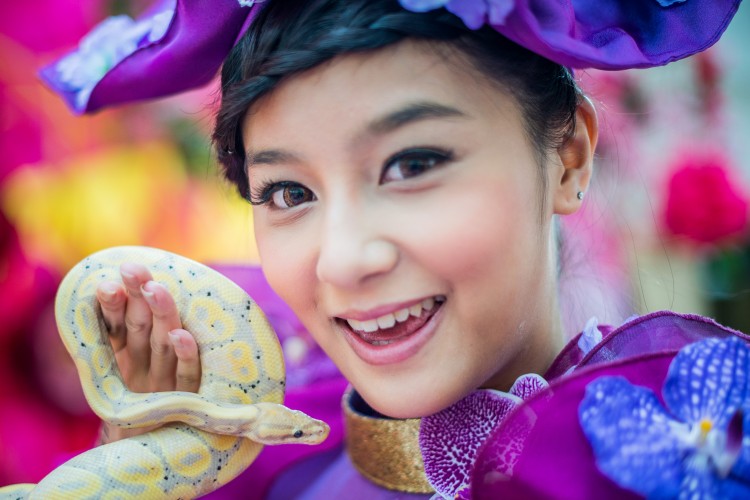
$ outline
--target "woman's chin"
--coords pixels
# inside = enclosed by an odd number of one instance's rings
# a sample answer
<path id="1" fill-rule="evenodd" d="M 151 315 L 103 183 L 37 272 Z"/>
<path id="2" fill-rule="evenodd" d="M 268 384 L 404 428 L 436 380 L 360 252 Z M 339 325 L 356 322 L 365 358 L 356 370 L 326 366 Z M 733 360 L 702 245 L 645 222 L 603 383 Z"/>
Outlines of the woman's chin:
<path id="1" fill-rule="evenodd" d="M 369 406 L 378 413 L 391 418 L 398 419 L 420 418 L 426 416 L 431 415 L 440 411 L 455 403 L 460 398 L 454 399 L 444 399 L 445 394 L 436 394 L 437 391 L 418 391 L 415 396 L 414 393 L 401 396 L 396 396 L 392 393 L 388 394 L 381 391 L 374 395 L 364 394 L 358 390 L 358 392 Z M 443 396 L 439 399 L 431 399 L 435 396 Z"/>

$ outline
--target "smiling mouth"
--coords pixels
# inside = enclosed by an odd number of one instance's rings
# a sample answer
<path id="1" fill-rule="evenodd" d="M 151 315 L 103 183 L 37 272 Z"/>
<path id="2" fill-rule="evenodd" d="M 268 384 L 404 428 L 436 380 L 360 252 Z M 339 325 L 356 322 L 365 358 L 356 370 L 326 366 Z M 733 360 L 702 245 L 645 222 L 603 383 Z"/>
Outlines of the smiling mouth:
<path id="1" fill-rule="evenodd" d="M 445 296 L 436 296 L 425 299 L 421 302 L 410 307 L 401 309 L 392 313 L 386 314 L 377 318 L 364 321 L 349 319 L 337 318 L 337 322 L 366 343 L 376 347 L 389 345 L 409 337 L 425 325 L 438 311 L 445 301 Z"/>

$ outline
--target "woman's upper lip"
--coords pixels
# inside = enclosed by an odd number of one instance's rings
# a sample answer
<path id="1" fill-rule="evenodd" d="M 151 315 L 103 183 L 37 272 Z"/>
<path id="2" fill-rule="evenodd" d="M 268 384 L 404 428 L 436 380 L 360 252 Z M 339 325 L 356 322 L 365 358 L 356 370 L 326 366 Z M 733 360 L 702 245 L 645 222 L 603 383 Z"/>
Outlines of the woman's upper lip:
<path id="1" fill-rule="evenodd" d="M 346 320 L 353 320 L 362 321 L 373 320 L 388 314 L 416 305 L 429 298 L 440 297 L 440 295 L 427 295 L 420 298 L 398 302 L 390 303 L 365 310 L 352 308 L 335 315 L 334 317 Z"/>

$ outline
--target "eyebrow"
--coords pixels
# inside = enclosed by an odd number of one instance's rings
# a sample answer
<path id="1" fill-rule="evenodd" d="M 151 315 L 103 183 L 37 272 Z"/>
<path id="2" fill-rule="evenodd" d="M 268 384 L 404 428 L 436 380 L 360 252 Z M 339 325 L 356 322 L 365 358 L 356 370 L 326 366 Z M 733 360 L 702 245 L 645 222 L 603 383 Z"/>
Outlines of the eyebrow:
<path id="1" fill-rule="evenodd" d="M 371 122 L 366 126 L 365 131 L 368 135 L 380 135 L 388 133 L 409 124 L 425 120 L 443 118 L 469 118 L 465 113 L 455 108 L 434 102 L 428 101 L 421 101 L 410 103 Z"/>
<path id="2" fill-rule="evenodd" d="M 467 114 L 455 108 L 445 105 L 430 101 L 419 101 L 408 104 L 385 115 L 375 119 L 366 125 L 362 133 L 357 134 L 358 141 L 370 135 L 383 135 L 394 131 L 409 124 L 426 120 L 445 118 L 470 118 Z M 245 170 L 257 165 L 275 165 L 300 162 L 300 158 L 292 152 L 284 149 L 268 149 L 255 152 L 251 150 L 247 152 Z"/>
<path id="3" fill-rule="evenodd" d="M 256 165 L 262 164 L 271 165 L 294 162 L 298 160 L 297 156 L 290 152 L 285 150 L 275 149 L 270 149 L 266 150 L 262 150 L 256 153 L 252 151 L 248 151 L 246 161 L 246 168 Z"/>

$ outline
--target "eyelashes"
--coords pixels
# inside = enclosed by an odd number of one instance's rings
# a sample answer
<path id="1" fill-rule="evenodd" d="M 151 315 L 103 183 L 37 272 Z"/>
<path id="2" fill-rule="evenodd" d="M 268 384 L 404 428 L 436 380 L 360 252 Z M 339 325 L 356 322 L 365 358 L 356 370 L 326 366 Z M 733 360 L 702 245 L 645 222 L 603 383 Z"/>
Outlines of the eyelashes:
<path id="1" fill-rule="evenodd" d="M 454 150 L 435 147 L 416 147 L 403 150 L 391 156 L 384 162 L 379 180 L 380 184 L 403 181 L 423 175 L 446 163 L 455 160 Z M 257 206 L 266 205 L 274 209 L 290 209 L 318 199 L 309 188 L 297 182 L 286 180 L 280 181 L 261 181 L 251 187 L 249 200 L 252 205 Z"/>
<path id="2" fill-rule="evenodd" d="M 250 204 L 256 206 L 270 204 L 275 193 L 284 190 L 297 188 L 308 189 L 298 183 L 290 181 L 280 181 L 276 182 L 272 181 L 260 181 L 257 186 L 251 186 L 250 193 Z"/>
<path id="3" fill-rule="evenodd" d="M 442 164 L 454 159 L 454 152 L 451 150 L 446 150 L 439 148 L 421 148 L 412 148 L 398 153 L 389 158 L 385 163 L 381 177 L 381 183 L 391 182 L 400 180 L 404 180 L 421 175 L 433 169 Z"/>

